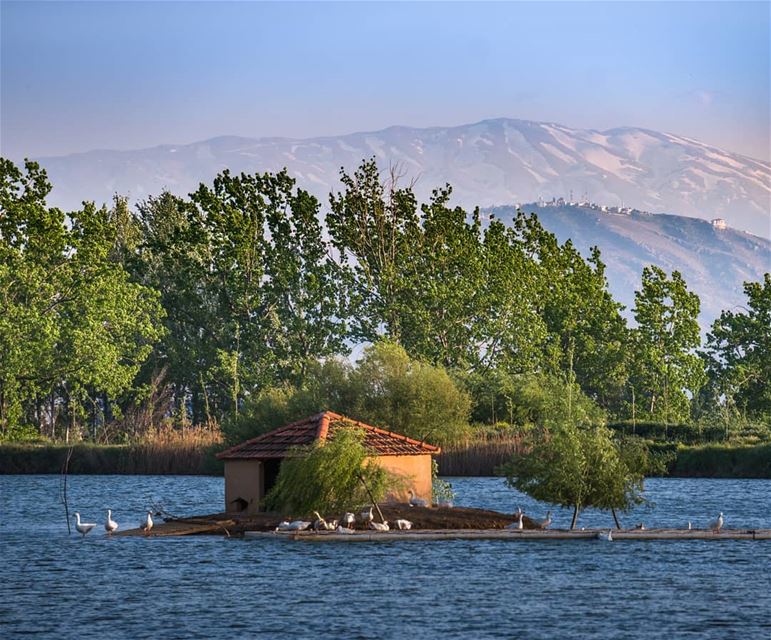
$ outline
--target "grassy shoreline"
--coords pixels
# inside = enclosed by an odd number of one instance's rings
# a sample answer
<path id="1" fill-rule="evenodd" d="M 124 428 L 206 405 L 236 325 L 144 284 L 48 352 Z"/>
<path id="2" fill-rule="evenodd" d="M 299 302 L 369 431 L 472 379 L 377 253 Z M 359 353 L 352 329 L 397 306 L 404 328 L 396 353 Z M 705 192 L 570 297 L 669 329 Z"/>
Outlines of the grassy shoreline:
<path id="1" fill-rule="evenodd" d="M 161 447 L 151 444 L 117 445 L 99 445 L 81 443 L 74 445 L 69 465 L 69 474 L 105 475 L 223 475 L 222 465 L 214 456 L 222 447 L 217 445 L 199 446 Z M 61 472 L 69 447 L 62 444 L 27 444 L 8 443 L 0 445 L 0 475 L 15 474 L 57 474 Z"/>
<path id="2" fill-rule="evenodd" d="M 82 443 L 74 445 L 68 472 L 75 474 L 106 475 L 223 475 L 223 466 L 214 456 L 223 445 L 160 446 L 151 444 L 117 445 L 97 445 Z M 675 477 L 737 478 L 771 478 L 771 444 L 740 446 L 725 444 L 706 444 L 671 447 L 676 456 L 669 468 L 669 475 Z M 446 449 L 438 458 L 440 474 L 447 476 L 493 476 L 495 467 L 509 459 L 518 444 L 495 442 Z M 60 474 L 69 447 L 62 444 L 40 444 L 0 443 L 0 475 L 17 474 Z"/>

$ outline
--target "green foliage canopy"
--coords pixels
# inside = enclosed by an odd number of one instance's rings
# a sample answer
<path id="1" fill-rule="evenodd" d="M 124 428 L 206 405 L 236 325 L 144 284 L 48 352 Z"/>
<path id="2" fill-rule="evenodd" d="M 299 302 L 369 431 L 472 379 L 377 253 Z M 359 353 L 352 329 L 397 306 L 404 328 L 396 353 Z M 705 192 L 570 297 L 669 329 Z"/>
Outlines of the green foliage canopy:
<path id="1" fill-rule="evenodd" d="M 365 504 L 382 500 L 392 483 L 386 471 L 370 458 L 364 444 L 364 433 L 352 427 L 336 428 L 334 437 L 307 447 L 296 449 L 291 456 L 284 459 L 275 484 L 266 497 L 266 505 L 268 509 L 301 516 L 310 516 L 314 510 L 324 515 L 337 514 L 357 508 Z"/>
<path id="2" fill-rule="evenodd" d="M 111 259 L 119 232 L 107 208 L 98 209 L 91 203 L 85 203 L 81 210 L 66 214 L 45 204 L 51 187 L 37 163 L 27 161 L 24 173 L 8 160 L 0 160 L 0 429 L 6 430 L 24 423 L 37 425 L 41 431 L 45 422 L 54 438 L 59 417 L 65 417 L 67 438 L 86 408 L 98 413 L 109 411 L 114 401 L 131 387 L 141 366 L 162 334 L 161 320 L 164 314 L 155 291 L 132 281 L 123 266 Z"/>
<path id="3" fill-rule="evenodd" d="M 713 402 L 723 402 L 730 407 L 745 411 L 751 417 L 771 421 L 771 274 L 765 274 L 763 282 L 745 282 L 744 289 L 747 299 L 747 307 L 743 312 L 723 311 L 720 316 L 713 324 L 707 339 L 706 353 Z"/>
<path id="4" fill-rule="evenodd" d="M 632 352 L 633 360 L 631 385 L 637 390 L 637 397 L 643 400 L 643 408 L 649 417 L 662 420 L 666 423 L 687 421 L 690 416 L 690 399 L 696 395 L 706 380 L 703 362 L 696 352 L 701 343 L 698 322 L 700 303 L 697 295 L 689 291 L 681 274 L 674 270 L 669 279 L 663 270 L 654 265 L 643 269 L 641 290 L 636 292 L 634 314 L 638 326 L 633 333 Z"/>

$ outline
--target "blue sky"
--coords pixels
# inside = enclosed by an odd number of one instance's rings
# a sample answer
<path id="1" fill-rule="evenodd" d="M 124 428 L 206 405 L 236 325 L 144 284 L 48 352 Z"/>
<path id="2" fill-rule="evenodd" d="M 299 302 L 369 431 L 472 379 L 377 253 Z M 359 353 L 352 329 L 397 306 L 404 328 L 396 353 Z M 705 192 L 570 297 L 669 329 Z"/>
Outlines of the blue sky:
<path id="1" fill-rule="evenodd" d="M 9 157 L 56 155 L 98 148 L 121 149 L 190 142 L 224 134 L 303 137 L 379 129 L 394 124 L 421 126 L 461 124 L 495 116 L 560 122 L 568 126 L 604 129 L 619 126 L 640 126 L 684 135 L 758 158 L 769 159 L 769 3 L 582 3 L 434 3 L 82 2 L 3 2 L 0 6 L 0 152 Z"/>

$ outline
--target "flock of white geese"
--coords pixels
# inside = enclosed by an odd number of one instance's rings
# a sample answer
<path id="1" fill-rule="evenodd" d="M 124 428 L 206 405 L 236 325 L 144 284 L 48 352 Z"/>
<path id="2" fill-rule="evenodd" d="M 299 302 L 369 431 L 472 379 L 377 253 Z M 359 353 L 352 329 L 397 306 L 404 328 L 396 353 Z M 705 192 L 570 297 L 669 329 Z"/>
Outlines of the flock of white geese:
<path id="1" fill-rule="evenodd" d="M 356 515 L 351 512 L 346 512 L 338 519 L 326 519 L 314 510 L 315 521 L 297 520 L 280 522 L 275 531 L 303 531 L 310 528 L 316 531 L 335 531 L 339 533 L 352 533 L 357 520 Z M 359 521 L 373 531 L 388 531 L 392 528 L 387 521 L 379 522 L 374 521 L 373 505 L 359 513 Z M 75 511 L 74 516 L 76 521 L 75 528 L 83 537 L 96 527 L 96 523 L 81 522 L 80 512 Z M 104 527 L 108 537 L 120 527 L 112 516 L 112 511 L 108 508 Z M 520 530 L 524 528 L 523 520 L 524 512 L 519 506 L 514 513 L 516 520 L 504 528 Z M 147 510 L 145 519 L 139 523 L 139 528 L 148 536 L 153 527 L 152 511 Z M 724 525 L 724 516 L 721 511 L 717 518 L 709 522 L 707 527 L 718 534 Z M 413 491 L 409 491 L 409 507 L 427 507 L 429 502 L 416 496 Z M 552 523 L 552 512 L 548 511 L 545 519 L 532 519 L 537 529 L 547 529 Z M 399 518 L 393 522 L 394 529 L 409 530 L 414 525 L 410 520 Z M 597 538 L 606 541 L 613 541 L 612 530 L 597 532 Z M 693 529 L 690 520 L 687 524 L 687 530 Z M 646 529 L 642 523 L 635 528 Z"/>
<path id="2" fill-rule="evenodd" d="M 310 529 L 317 531 L 334 531 L 338 533 L 352 533 L 356 522 L 360 522 L 370 529 L 376 531 L 389 531 L 392 527 L 401 530 L 408 530 L 412 528 L 413 522 L 403 518 L 397 518 L 390 525 L 388 521 L 378 522 L 374 521 L 373 505 L 360 512 L 358 520 L 354 512 L 346 512 L 338 519 L 325 519 L 318 512 L 314 511 L 315 520 L 311 521 L 299 520 L 290 521 L 286 520 L 279 523 L 275 531 L 302 531 Z M 428 501 L 417 496 L 413 490 L 409 490 L 409 507 L 428 507 Z"/>
<path id="3" fill-rule="evenodd" d="M 74 516 L 76 521 L 75 526 L 76 531 L 84 537 L 97 526 L 96 523 L 81 522 L 80 512 L 75 511 Z M 119 527 L 118 523 L 112 518 L 112 510 L 107 509 L 106 514 L 106 519 L 104 523 L 104 528 L 108 536 L 111 536 Z M 152 517 L 152 512 L 147 510 L 145 519 L 139 523 L 139 528 L 148 536 L 154 525 Z"/>

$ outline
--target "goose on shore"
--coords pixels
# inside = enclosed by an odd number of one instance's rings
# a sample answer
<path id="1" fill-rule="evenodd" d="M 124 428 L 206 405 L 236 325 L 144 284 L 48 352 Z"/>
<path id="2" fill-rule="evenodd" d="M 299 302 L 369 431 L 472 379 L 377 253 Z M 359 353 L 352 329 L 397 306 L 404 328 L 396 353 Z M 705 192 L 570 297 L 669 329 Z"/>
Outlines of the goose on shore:
<path id="1" fill-rule="evenodd" d="M 154 525 L 152 517 L 152 512 L 148 510 L 144 521 L 140 523 L 139 528 L 144 531 L 145 535 L 148 536 Z"/>
<path id="2" fill-rule="evenodd" d="M 609 541 L 609 542 L 613 541 L 612 531 L 608 529 L 607 533 L 602 532 L 598 532 L 596 536 L 598 540 Z"/>
<path id="3" fill-rule="evenodd" d="M 374 520 L 373 512 L 373 508 L 371 505 L 369 508 L 362 511 L 360 515 L 362 522 L 366 525 L 370 523 Z"/>
<path id="4" fill-rule="evenodd" d="M 394 525 L 400 530 L 409 530 L 412 528 L 413 524 L 411 521 L 404 519 L 400 518 L 395 520 Z"/>
<path id="5" fill-rule="evenodd" d="M 75 527 L 78 533 L 80 533 L 83 537 L 91 531 L 96 525 L 95 523 L 87 523 L 81 522 L 80 516 L 80 512 L 75 512 L 74 515 L 76 519 Z"/>
<path id="6" fill-rule="evenodd" d="M 717 518 L 709 523 L 708 527 L 714 531 L 715 533 L 719 533 L 724 523 L 724 517 L 722 512 L 720 512 Z"/>
<path id="7" fill-rule="evenodd" d="M 514 515 L 517 515 L 517 521 L 509 524 L 504 528 L 510 529 L 523 530 L 523 517 L 524 513 L 520 510 Z"/>
<path id="8" fill-rule="evenodd" d="M 312 522 L 312 527 L 314 531 L 327 530 L 328 528 L 327 521 L 315 510 L 313 513 L 316 519 Z"/>
<path id="9" fill-rule="evenodd" d="M 355 521 L 355 517 L 354 513 L 346 512 L 340 520 L 340 524 L 350 529 L 354 528 Z"/>
<path id="10" fill-rule="evenodd" d="M 327 520 L 320 515 L 317 511 L 313 511 L 314 515 L 316 518 L 311 525 L 314 531 L 335 531 L 338 525 L 338 520 Z"/>
<path id="11" fill-rule="evenodd" d="M 112 519 L 112 513 L 109 508 L 107 511 L 107 518 L 104 525 L 106 531 L 108 535 L 111 535 L 114 531 L 118 529 L 118 523 Z"/>
<path id="12" fill-rule="evenodd" d="M 338 533 L 343 534 L 353 534 L 354 532 L 352 529 L 340 525 L 334 530 Z"/>
<path id="13" fill-rule="evenodd" d="M 536 522 L 537 527 L 541 529 L 546 529 L 552 524 L 552 520 L 551 511 L 548 511 L 545 519 L 537 521 Z"/>
<path id="14" fill-rule="evenodd" d="M 387 522 L 379 523 L 374 521 L 369 522 L 369 528 L 373 530 L 383 532 L 391 530 Z"/>
<path id="15" fill-rule="evenodd" d="M 299 520 L 296 520 L 289 523 L 288 530 L 299 531 L 303 531 L 307 529 L 311 526 L 311 522 Z"/>
<path id="16" fill-rule="evenodd" d="M 276 526 L 275 531 L 286 531 L 290 529 L 290 522 L 285 520 L 283 521 L 282 521 Z"/>
<path id="17" fill-rule="evenodd" d="M 413 490 L 409 490 L 408 493 L 410 497 L 409 502 L 410 507 L 427 507 L 428 504 L 426 500 L 421 498 L 417 497 Z"/>

